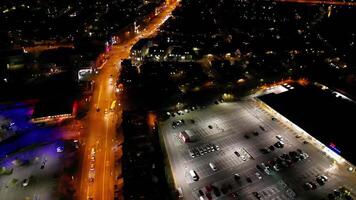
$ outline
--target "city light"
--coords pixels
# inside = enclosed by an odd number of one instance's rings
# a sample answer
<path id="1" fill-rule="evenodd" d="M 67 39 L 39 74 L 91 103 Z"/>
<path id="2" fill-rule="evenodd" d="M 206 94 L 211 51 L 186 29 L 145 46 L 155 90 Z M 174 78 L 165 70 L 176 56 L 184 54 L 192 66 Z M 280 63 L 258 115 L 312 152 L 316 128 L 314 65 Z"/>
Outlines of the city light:
<path id="1" fill-rule="evenodd" d="M 236 199 L 356 199 L 355 159 L 352 136 L 354 126 L 356 79 L 355 73 L 356 31 L 352 23 L 356 16 L 356 1 L 284 0 L 260 1 L 236 0 L 232 1 L 180 0 L 106 1 L 50 1 L 4 1 L 0 7 L 0 124 L 0 199 L 67 199 L 90 200 L 182 199 L 189 200 Z"/>

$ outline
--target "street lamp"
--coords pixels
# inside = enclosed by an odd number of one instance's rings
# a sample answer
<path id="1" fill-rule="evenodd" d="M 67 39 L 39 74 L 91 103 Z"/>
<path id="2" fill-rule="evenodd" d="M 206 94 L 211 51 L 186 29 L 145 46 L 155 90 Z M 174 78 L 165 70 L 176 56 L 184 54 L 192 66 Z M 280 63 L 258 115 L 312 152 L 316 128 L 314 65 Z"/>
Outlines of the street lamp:
<path id="1" fill-rule="evenodd" d="M 348 169 L 348 171 L 353 172 L 354 170 L 354 168 L 350 166 Z"/>

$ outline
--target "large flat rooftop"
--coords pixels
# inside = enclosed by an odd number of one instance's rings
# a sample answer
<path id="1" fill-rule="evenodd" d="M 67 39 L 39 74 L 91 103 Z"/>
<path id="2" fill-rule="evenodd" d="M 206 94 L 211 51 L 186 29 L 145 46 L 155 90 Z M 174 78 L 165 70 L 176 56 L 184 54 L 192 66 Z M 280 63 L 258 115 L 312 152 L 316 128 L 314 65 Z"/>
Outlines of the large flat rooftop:
<path id="1" fill-rule="evenodd" d="M 293 85 L 294 89 L 289 91 L 277 94 L 271 93 L 259 98 L 271 107 L 327 146 L 329 146 L 332 142 L 341 151 L 340 155 L 354 164 L 356 163 L 356 156 L 354 152 L 353 142 L 351 141 L 356 130 L 356 103 L 340 97 L 336 97 L 336 93 L 330 90 L 323 90 L 319 87 L 312 85 L 305 86 Z"/>

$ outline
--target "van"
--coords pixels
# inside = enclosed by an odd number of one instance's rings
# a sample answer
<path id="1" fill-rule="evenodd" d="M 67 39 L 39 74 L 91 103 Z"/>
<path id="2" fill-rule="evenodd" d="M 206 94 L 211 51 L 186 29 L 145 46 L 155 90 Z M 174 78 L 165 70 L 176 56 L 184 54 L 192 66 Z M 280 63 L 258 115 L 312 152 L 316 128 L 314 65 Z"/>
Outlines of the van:
<path id="1" fill-rule="evenodd" d="M 280 135 L 276 135 L 276 138 L 281 141 L 283 140 L 283 137 Z"/>
<path id="2" fill-rule="evenodd" d="M 199 178 L 197 174 L 194 170 L 190 170 L 189 173 L 192 178 L 194 181 L 198 181 L 199 179 Z"/>
<path id="3" fill-rule="evenodd" d="M 183 199 L 183 192 L 181 187 L 178 187 L 177 189 L 178 195 L 178 199 Z"/>
<path id="4" fill-rule="evenodd" d="M 214 163 L 210 162 L 209 164 L 210 168 L 214 171 L 217 171 L 216 165 Z"/>

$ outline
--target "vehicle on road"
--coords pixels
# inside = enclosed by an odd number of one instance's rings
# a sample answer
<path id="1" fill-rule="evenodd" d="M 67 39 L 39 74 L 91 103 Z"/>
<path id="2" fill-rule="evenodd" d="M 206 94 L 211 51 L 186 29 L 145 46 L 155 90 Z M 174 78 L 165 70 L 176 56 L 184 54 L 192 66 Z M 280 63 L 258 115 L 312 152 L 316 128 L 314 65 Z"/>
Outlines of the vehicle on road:
<path id="1" fill-rule="evenodd" d="M 91 156 L 95 156 L 96 153 L 95 148 L 91 148 Z"/>
<path id="2" fill-rule="evenodd" d="M 89 171 L 88 178 L 89 182 L 94 182 L 95 176 L 95 169 L 90 169 Z"/>
<path id="3" fill-rule="evenodd" d="M 93 167 L 95 167 L 93 162 L 92 164 L 91 162 L 90 166 L 90 170 L 94 170 L 95 168 Z"/>
<path id="4" fill-rule="evenodd" d="M 183 192 L 181 187 L 178 187 L 177 190 L 178 194 L 178 198 L 181 199 L 183 199 Z"/>
<path id="5" fill-rule="evenodd" d="M 112 112 L 115 110 L 116 104 L 116 100 L 113 100 L 112 102 L 109 110 Z"/>

